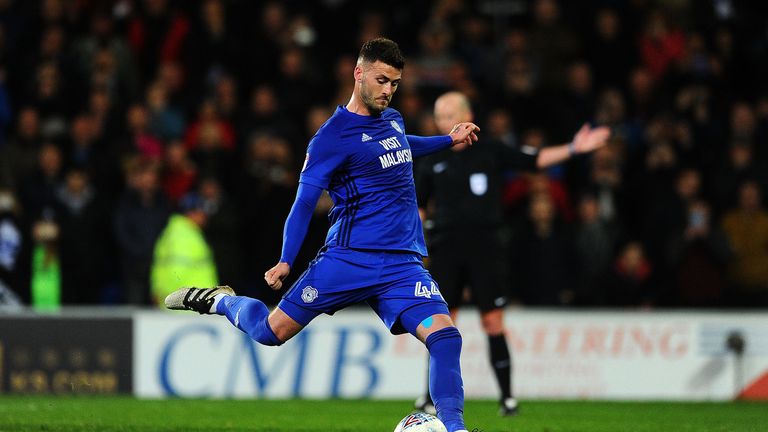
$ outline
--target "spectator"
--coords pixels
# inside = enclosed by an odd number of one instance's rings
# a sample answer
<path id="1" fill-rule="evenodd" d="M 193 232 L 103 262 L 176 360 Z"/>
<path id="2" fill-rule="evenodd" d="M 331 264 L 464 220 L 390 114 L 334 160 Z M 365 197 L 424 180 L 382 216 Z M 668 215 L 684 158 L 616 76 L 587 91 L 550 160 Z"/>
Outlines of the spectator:
<path id="1" fill-rule="evenodd" d="M 652 281 L 652 265 L 645 255 L 645 251 L 641 243 L 636 241 L 628 241 L 621 249 L 610 270 L 603 289 L 605 295 L 606 305 L 614 307 L 649 307 L 654 304 L 655 298 Z"/>
<path id="2" fill-rule="evenodd" d="M 165 88 L 159 81 L 149 86 L 146 99 L 148 112 L 149 116 L 148 121 L 148 132 L 153 136 L 158 138 L 163 141 L 168 141 L 180 138 L 183 134 L 185 124 L 183 115 L 181 111 L 169 103 L 168 96 Z"/>
<path id="3" fill-rule="evenodd" d="M 616 252 L 617 245 L 620 235 L 619 228 L 614 220 L 601 214 L 601 209 L 597 195 L 593 192 L 585 192 L 580 198 L 578 206 L 578 220 L 575 226 L 574 235 L 575 267 L 578 273 L 575 304 L 588 306 L 604 304 L 606 294 L 602 292 L 603 284 L 607 275 Z"/>
<path id="4" fill-rule="evenodd" d="M 212 252 L 203 235 L 203 230 L 208 219 L 203 200 L 196 194 L 189 194 L 182 199 L 180 208 L 181 212 L 171 215 L 166 226 L 162 231 L 154 246 L 153 260 L 151 268 L 151 300 L 153 304 L 161 305 L 166 296 L 180 287 L 193 286 L 215 286 L 219 284 Z"/>
<path id="5" fill-rule="evenodd" d="M 731 290 L 728 295 L 730 304 L 740 307 L 765 307 L 768 303 L 768 268 L 765 264 L 768 259 L 768 213 L 762 208 L 762 189 L 755 181 L 746 181 L 740 185 L 738 192 L 738 206 L 727 212 L 723 217 L 722 226 L 733 252 L 733 258 L 729 267 L 729 279 L 731 286 Z"/>
<path id="6" fill-rule="evenodd" d="M 137 155 L 150 160 L 159 160 L 163 154 L 163 145 L 159 138 L 155 136 L 150 132 L 149 115 L 147 108 L 139 104 L 135 104 L 128 108 L 127 116 L 127 133 L 122 139 L 120 145 L 120 150 L 121 158 L 124 159 Z"/>
<path id="7" fill-rule="evenodd" d="M 571 244 L 562 226 L 556 219 L 556 212 L 553 200 L 547 193 L 540 192 L 533 195 L 530 200 L 528 218 L 513 239 L 510 268 L 512 273 L 512 293 L 526 305 L 539 306 L 557 306 L 571 304 L 574 298 L 572 279 Z"/>
<path id="8" fill-rule="evenodd" d="M 682 233 L 669 240 L 668 252 L 670 261 L 669 267 L 677 270 L 675 284 L 677 290 L 674 301 L 675 306 L 716 307 L 722 304 L 726 283 L 725 270 L 731 255 L 728 239 L 720 228 L 712 223 L 712 215 L 709 204 L 702 200 L 695 200 L 689 204 L 687 223 Z"/>
<path id="9" fill-rule="evenodd" d="M 21 306 L 19 291 L 22 284 L 20 279 L 23 274 L 20 267 L 22 249 L 25 245 L 17 215 L 17 204 L 14 196 L 9 189 L 0 189 L 0 310 Z"/>
<path id="10" fill-rule="evenodd" d="M 154 246 L 169 217 L 169 206 L 166 199 L 160 190 L 156 164 L 133 157 L 126 166 L 127 188 L 119 200 L 114 216 L 114 226 L 120 257 L 123 286 L 123 302 L 135 305 L 145 305 L 150 303 L 150 267 L 152 262 Z"/>
<path id="11" fill-rule="evenodd" d="M 287 141 L 277 135 L 262 134 L 251 137 L 244 160 L 244 176 L 238 183 L 241 188 L 239 194 L 245 223 L 243 235 L 246 243 L 246 254 L 249 258 L 249 268 L 257 269 L 268 268 L 272 263 L 274 251 L 279 250 L 282 242 L 282 220 L 273 216 L 278 214 L 288 216 L 297 185 L 296 171 L 292 167 L 292 156 Z M 254 291 L 255 296 L 269 303 L 276 303 L 280 296 L 262 284 L 263 274 L 259 271 L 248 275 L 250 289 Z"/>
<path id="12" fill-rule="evenodd" d="M 105 222 L 105 212 L 96 190 L 91 183 L 87 172 L 74 167 L 66 172 L 63 183 L 56 189 L 55 219 L 59 229 L 58 248 L 61 267 L 61 303 L 67 305 L 99 304 L 101 300 L 101 290 L 105 284 L 106 276 L 103 272 L 109 236 L 109 229 Z"/>
<path id="13" fill-rule="evenodd" d="M 185 145 L 180 141 L 172 141 L 166 148 L 161 181 L 163 190 L 173 205 L 178 204 L 179 200 L 191 190 L 197 179 L 198 172 L 194 163 L 189 157 Z"/>
<path id="14" fill-rule="evenodd" d="M 206 177 L 201 180 L 196 192 L 202 201 L 202 205 L 207 216 L 203 231 L 207 242 L 210 246 L 221 283 L 236 286 L 243 286 L 244 281 L 243 272 L 244 260 L 242 234 L 241 213 L 237 205 L 223 189 L 218 180 L 213 177 Z"/>
<path id="15" fill-rule="evenodd" d="M 60 178 L 62 167 L 62 157 L 61 152 L 56 145 L 49 143 L 45 143 L 41 147 L 38 153 L 36 171 L 31 175 L 23 180 L 19 195 L 21 204 L 25 214 L 25 218 L 32 220 L 43 217 L 43 215 L 51 215 L 53 205 L 55 201 L 55 190 Z"/>
<path id="16" fill-rule="evenodd" d="M 37 157 L 41 144 L 39 114 L 33 107 L 25 107 L 18 114 L 16 131 L 7 142 L 0 146 L 0 185 L 13 185 L 19 187 L 18 182 L 32 174 L 36 166 Z"/>
<path id="17" fill-rule="evenodd" d="M 603 88 L 608 87 L 621 89 L 626 85 L 626 81 L 630 68 L 636 61 L 636 56 L 629 36 L 620 16 L 615 9 L 605 8 L 596 11 L 593 32 L 586 45 L 587 57 L 595 76 L 595 82 L 600 84 Z"/>

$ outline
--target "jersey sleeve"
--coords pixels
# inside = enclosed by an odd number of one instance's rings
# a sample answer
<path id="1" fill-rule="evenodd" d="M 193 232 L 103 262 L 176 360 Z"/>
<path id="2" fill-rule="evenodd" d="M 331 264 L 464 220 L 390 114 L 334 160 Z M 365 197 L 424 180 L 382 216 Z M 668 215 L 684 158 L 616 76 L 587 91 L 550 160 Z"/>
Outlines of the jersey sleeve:
<path id="1" fill-rule="evenodd" d="M 451 147 L 453 141 L 451 137 L 447 135 L 437 136 L 430 136 L 428 137 L 412 135 L 407 135 L 406 137 L 411 148 L 412 156 L 417 157 L 425 156 Z"/>
<path id="2" fill-rule="evenodd" d="M 308 146 L 305 162 L 301 172 L 299 182 L 318 187 L 322 189 L 327 189 L 334 172 L 343 165 L 347 156 L 343 149 L 343 146 L 339 134 L 329 133 L 327 129 L 319 132 L 313 137 Z"/>
<path id="3" fill-rule="evenodd" d="M 323 190 L 322 188 L 313 186 L 309 184 L 300 184 L 298 188 L 296 198 L 284 226 L 282 251 L 280 261 L 287 263 L 292 267 L 296 257 L 306 236 L 313 212 Z"/>

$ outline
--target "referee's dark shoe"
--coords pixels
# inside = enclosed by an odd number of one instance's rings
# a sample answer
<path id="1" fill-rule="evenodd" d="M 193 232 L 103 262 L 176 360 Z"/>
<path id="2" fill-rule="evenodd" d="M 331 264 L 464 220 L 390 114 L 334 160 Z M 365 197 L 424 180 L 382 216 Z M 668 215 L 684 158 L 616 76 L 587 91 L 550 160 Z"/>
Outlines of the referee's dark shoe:
<path id="1" fill-rule="evenodd" d="M 506 417 L 517 416 L 519 408 L 518 407 L 518 403 L 516 399 L 511 397 L 502 400 L 500 404 L 499 415 Z"/>
<path id="2" fill-rule="evenodd" d="M 188 310 L 195 311 L 201 314 L 212 314 L 211 308 L 214 301 L 214 297 L 219 294 L 230 295 L 235 295 L 234 290 L 228 286 L 217 286 L 212 288 L 201 288 L 187 287 L 176 290 L 167 296 L 164 301 L 166 308 L 176 310 Z"/>

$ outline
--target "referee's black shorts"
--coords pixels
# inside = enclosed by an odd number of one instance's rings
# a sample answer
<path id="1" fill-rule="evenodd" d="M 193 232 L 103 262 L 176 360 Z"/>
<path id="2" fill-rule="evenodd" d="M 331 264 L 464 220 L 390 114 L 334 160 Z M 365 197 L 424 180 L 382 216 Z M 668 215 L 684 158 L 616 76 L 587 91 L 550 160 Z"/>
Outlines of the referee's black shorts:
<path id="1" fill-rule="evenodd" d="M 463 292 L 466 286 L 470 291 L 470 303 L 475 305 L 483 312 L 504 307 L 509 302 L 505 249 L 498 230 L 494 229 L 478 229 L 476 230 L 450 231 L 435 233 L 431 236 L 428 268 L 450 308 L 458 307 L 464 304 Z"/>

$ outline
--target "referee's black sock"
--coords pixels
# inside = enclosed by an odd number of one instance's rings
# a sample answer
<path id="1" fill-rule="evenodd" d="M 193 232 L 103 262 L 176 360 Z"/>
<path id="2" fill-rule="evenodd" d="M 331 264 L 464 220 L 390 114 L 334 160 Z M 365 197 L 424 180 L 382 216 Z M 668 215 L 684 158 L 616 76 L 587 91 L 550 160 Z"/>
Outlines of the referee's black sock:
<path id="1" fill-rule="evenodd" d="M 505 336 L 503 334 L 494 336 L 488 336 L 491 364 L 501 391 L 501 396 L 502 400 L 512 397 L 511 388 L 511 358 Z"/>

